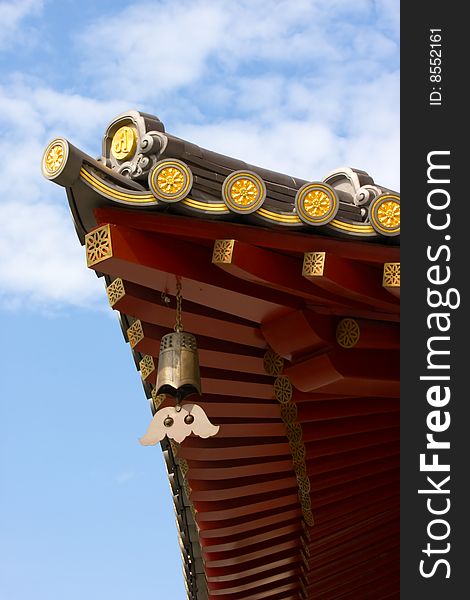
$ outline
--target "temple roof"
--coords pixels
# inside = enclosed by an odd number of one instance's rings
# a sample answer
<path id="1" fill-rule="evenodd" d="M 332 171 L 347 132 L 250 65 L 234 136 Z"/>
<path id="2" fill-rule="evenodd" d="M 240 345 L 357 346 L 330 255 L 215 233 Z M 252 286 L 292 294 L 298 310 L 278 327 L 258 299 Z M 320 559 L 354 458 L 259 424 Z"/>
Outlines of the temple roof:
<path id="1" fill-rule="evenodd" d="M 64 139 L 53 140 L 46 150 L 43 171 L 46 177 L 73 190 L 69 197 L 80 236 L 96 225 L 93 209 L 116 204 L 153 212 L 161 211 L 205 219 L 211 219 L 332 236 L 397 244 L 400 228 L 399 194 L 378 184 L 364 171 L 351 168 L 340 168 L 328 174 L 320 181 L 307 181 L 265 169 L 207 150 L 164 132 L 163 124 L 155 117 L 131 111 L 111 121 L 103 138 L 102 156 L 96 160 L 84 154 Z"/>
<path id="2" fill-rule="evenodd" d="M 174 296 L 179 282 L 183 286 L 183 325 L 197 337 L 203 394 L 195 399 L 221 431 L 208 440 L 192 435 L 181 443 L 162 443 L 171 482 L 185 567 L 188 598 L 200 600 L 290 600 L 300 598 L 379 600 L 398 597 L 399 437 L 399 197 L 357 169 L 339 169 L 317 182 L 306 182 L 208 151 L 166 133 L 158 118 L 132 111 L 114 119 L 104 133 L 102 157 L 95 161 L 62 138 L 51 141 L 44 154 L 43 171 L 48 178 L 65 187 L 80 240 L 86 247 L 87 265 L 104 278 L 111 307 L 120 313 L 124 337 L 130 346 L 153 413 L 175 403 L 156 391 L 160 338 L 172 330 L 175 317 Z"/>

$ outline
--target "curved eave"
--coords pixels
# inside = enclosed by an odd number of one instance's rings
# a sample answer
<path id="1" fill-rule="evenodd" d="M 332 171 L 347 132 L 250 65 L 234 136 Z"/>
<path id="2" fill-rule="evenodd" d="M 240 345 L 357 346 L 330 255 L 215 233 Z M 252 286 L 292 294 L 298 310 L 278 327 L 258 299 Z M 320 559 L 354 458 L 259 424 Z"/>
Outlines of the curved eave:
<path id="1" fill-rule="evenodd" d="M 298 222 L 294 212 L 285 208 L 305 182 L 250 166 L 267 182 L 268 201 L 251 215 L 234 215 L 215 193 L 227 173 L 249 165 L 200 149 L 168 135 L 168 152 L 192 166 L 194 188 L 183 200 L 171 204 L 157 200 L 145 187 L 86 155 L 64 141 L 66 160 L 53 180 L 66 188 L 80 241 L 86 245 L 87 265 L 105 278 L 110 305 L 120 313 L 124 337 L 129 344 L 153 412 L 173 403 L 170 398 L 160 398 L 155 389 L 161 337 L 173 329 L 174 307 L 162 301 L 162 295 L 174 296 L 177 276 L 183 287 L 185 328 L 197 336 L 203 393 L 197 401 L 221 431 L 208 440 L 190 436 L 179 446 L 162 443 L 174 500 L 189 599 L 194 600 L 277 600 L 398 597 L 399 371 L 398 367 L 400 270 L 398 238 L 367 234 L 358 218 L 357 207 L 343 206 L 333 221 L 315 228 Z M 365 173 L 333 172 L 324 181 L 335 186 L 343 175 L 371 184 Z M 211 184 L 199 180 L 207 164 L 216 165 Z M 108 150 L 111 132 L 105 139 L 104 154 Z M 136 113 L 134 123 L 147 122 Z"/>
<path id="2" fill-rule="evenodd" d="M 161 291 L 174 295 L 174 272 L 183 278 L 185 327 L 197 336 L 204 396 L 197 401 L 221 428 L 220 435 L 205 441 L 191 436 L 181 445 L 176 460 L 185 461 L 185 488 L 196 513 L 199 542 L 207 577 L 208 599 L 261 599 L 265 593 L 278 600 L 289 598 L 341 597 L 343 585 L 358 586 L 358 597 L 368 589 L 361 577 L 366 564 L 379 600 L 382 588 L 396 589 L 398 494 L 398 302 L 390 292 L 379 293 L 382 283 L 379 266 L 326 252 L 323 257 L 332 269 L 311 279 L 302 275 L 301 254 L 289 254 L 233 240 L 222 240 L 231 251 L 230 261 L 212 253 L 212 231 L 192 227 L 182 236 L 168 230 L 192 219 L 163 215 L 167 220 L 160 231 L 142 230 L 135 211 L 112 208 L 96 210 L 98 219 L 107 223 L 91 233 L 109 240 L 110 252 L 91 267 L 107 276 L 111 306 L 129 317 L 124 333 L 136 357 L 147 395 L 154 391 L 161 336 L 171 331 L 175 310 L 162 304 Z M 277 397 L 276 378 L 267 373 L 263 358 L 268 345 L 285 358 L 281 378 L 292 398 Z M 344 315 L 355 316 L 361 332 L 356 348 L 340 348 L 334 333 Z M 185 553 L 188 588 L 192 585 L 191 553 L 198 552 L 197 544 Z M 299 503 L 298 481 L 311 488 Z M 396 248 L 360 244 L 370 250 L 393 252 Z M 304 452 L 305 464 L 297 473 L 293 467 Z M 329 240 L 338 250 L 352 242 Z M 305 518 L 316 522 L 312 528 L 302 526 Z M 302 443 L 296 438 L 301 429 Z M 142 213 L 145 224 L 149 215 Z"/>
<path id="3" fill-rule="evenodd" d="M 300 219 L 294 206 L 293 198 L 296 188 L 292 188 L 290 193 L 284 192 L 285 201 L 279 201 L 280 194 L 272 190 L 273 184 L 267 184 L 268 189 L 265 203 L 254 212 L 246 215 L 233 213 L 221 199 L 221 184 L 218 180 L 209 193 L 201 182 L 201 178 L 195 176 L 190 193 L 178 202 L 164 202 L 156 198 L 149 189 L 105 166 L 103 162 L 91 158 L 64 140 L 67 145 L 67 161 L 58 175 L 50 178 L 55 182 L 66 187 L 77 229 L 81 238 L 96 225 L 94 210 L 103 207 L 118 206 L 150 213 L 162 212 L 189 216 L 198 219 L 224 221 L 278 230 L 291 230 L 308 236 L 316 235 L 373 242 L 389 245 L 399 245 L 399 236 L 380 235 L 370 223 L 362 222 L 361 208 L 340 200 L 338 212 L 334 218 L 323 225 L 310 225 Z M 306 182 L 289 178 L 290 184 L 299 187 Z"/>

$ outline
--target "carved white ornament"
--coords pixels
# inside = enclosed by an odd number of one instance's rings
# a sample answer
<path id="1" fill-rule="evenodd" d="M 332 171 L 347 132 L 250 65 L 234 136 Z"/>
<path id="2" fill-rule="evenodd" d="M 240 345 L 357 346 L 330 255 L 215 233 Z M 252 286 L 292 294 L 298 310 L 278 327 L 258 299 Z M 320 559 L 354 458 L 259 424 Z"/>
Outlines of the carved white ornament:
<path id="1" fill-rule="evenodd" d="M 220 428 L 212 424 L 209 420 L 203 409 L 198 405 L 194 404 L 184 404 L 178 412 L 175 407 L 169 407 L 159 410 L 154 416 L 145 435 L 139 441 L 143 446 L 154 445 L 161 441 L 166 435 L 177 442 L 181 443 L 186 437 L 192 433 L 200 437 L 205 438 L 211 437 L 217 434 Z"/>

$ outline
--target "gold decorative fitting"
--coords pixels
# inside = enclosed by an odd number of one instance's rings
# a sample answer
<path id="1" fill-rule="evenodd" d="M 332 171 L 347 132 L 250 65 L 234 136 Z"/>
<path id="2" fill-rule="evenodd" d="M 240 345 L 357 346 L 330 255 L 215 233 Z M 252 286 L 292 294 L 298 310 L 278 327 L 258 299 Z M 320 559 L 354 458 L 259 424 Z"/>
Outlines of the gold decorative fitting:
<path id="1" fill-rule="evenodd" d="M 303 440 L 295 442 L 296 441 L 289 441 L 289 445 L 293 460 L 295 470 L 297 471 L 305 468 L 306 450 Z"/>
<path id="2" fill-rule="evenodd" d="M 301 600 L 307 600 L 308 598 L 308 594 L 307 590 L 303 577 L 301 577 L 300 579 L 300 583 L 301 591 L 300 589 L 301 596 Z"/>
<path id="3" fill-rule="evenodd" d="M 298 496 L 301 504 L 302 510 L 310 510 L 311 508 L 311 502 L 310 493 L 304 490 L 299 489 Z"/>
<path id="4" fill-rule="evenodd" d="M 125 290 L 123 280 L 120 278 L 116 278 L 111 284 L 107 286 L 106 290 L 109 302 L 112 307 L 121 299 L 125 296 Z"/>
<path id="5" fill-rule="evenodd" d="M 68 144 L 64 139 L 59 138 L 54 140 L 49 144 L 44 152 L 42 162 L 42 171 L 45 177 L 51 180 L 61 173 L 67 161 L 68 155 Z"/>
<path id="6" fill-rule="evenodd" d="M 126 160 L 134 155 L 137 145 L 137 138 L 138 140 L 137 132 L 134 127 L 126 125 L 121 127 L 114 133 L 111 144 L 111 152 L 116 159 L 122 161 Z"/>
<path id="7" fill-rule="evenodd" d="M 90 267 L 107 259 L 113 256 L 112 249 L 112 243 L 110 229 L 110 224 L 105 225 L 92 231 L 85 236 L 86 253 L 87 261 L 87 266 Z"/>
<path id="8" fill-rule="evenodd" d="M 278 376 L 282 373 L 284 366 L 284 359 L 276 353 L 271 349 L 268 349 L 265 354 L 263 363 L 265 372 L 269 375 L 274 376 Z"/>
<path id="9" fill-rule="evenodd" d="M 212 259 L 213 264 L 231 264 L 235 240 L 216 240 L 214 244 L 213 254 Z"/>
<path id="10" fill-rule="evenodd" d="M 285 424 L 286 423 L 292 423 L 296 422 L 298 413 L 296 404 L 290 401 L 286 403 L 280 405 L 280 410 L 281 416 Z"/>
<path id="11" fill-rule="evenodd" d="M 300 565 L 300 581 L 305 580 L 303 581 L 308 581 L 308 572 L 305 568 L 302 562 Z M 308 597 L 306 597 L 302 596 L 302 600 L 308 600 Z"/>
<path id="12" fill-rule="evenodd" d="M 165 400 L 166 396 L 165 394 L 157 394 L 157 393 L 156 389 L 153 389 L 151 393 L 154 412 L 156 412 L 160 407 L 164 400 Z"/>
<path id="13" fill-rule="evenodd" d="M 301 542 L 302 548 L 304 552 L 307 557 L 310 557 L 310 549 L 304 535 L 302 535 L 301 538 Z"/>
<path id="14" fill-rule="evenodd" d="M 360 338 L 360 328 L 358 324 L 354 319 L 350 318 L 343 318 L 338 324 L 336 330 L 336 337 L 338 344 L 344 348 L 351 348 L 355 346 L 358 342 Z"/>
<path id="15" fill-rule="evenodd" d="M 280 403 L 287 403 L 292 399 L 292 395 L 293 391 L 291 382 L 287 376 L 278 376 L 274 383 L 274 391 L 276 400 Z"/>
<path id="16" fill-rule="evenodd" d="M 310 493 L 311 485 L 308 476 L 302 475 L 297 474 L 297 481 L 299 489 L 302 493 Z"/>
<path id="17" fill-rule="evenodd" d="M 127 330 L 127 335 L 131 348 L 135 348 L 136 345 L 144 338 L 144 334 L 142 324 L 140 320 L 136 320 Z"/>
<path id="18" fill-rule="evenodd" d="M 373 228 L 379 233 L 386 236 L 395 236 L 400 234 L 400 198 L 395 195 L 382 195 L 373 201 L 369 209 L 370 221 Z"/>
<path id="19" fill-rule="evenodd" d="M 308 478 L 308 475 L 305 460 L 303 460 L 302 463 L 297 463 L 299 464 L 294 465 L 294 468 L 296 475 L 297 478 Z"/>
<path id="20" fill-rule="evenodd" d="M 299 423 L 285 423 L 286 427 L 287 437 L 290 442 L 295 443 L 299 443 L 302 439 L 302 429 Z"/>
<path id="21" fill-rule="evenodd" d="M 308 543 L 311 539 L 311 535 L 310 531 L 304 522 L 301 523 L 302 527 L 302 539 L 306 539 Z"/>
<path id="22" fill-rule="evenodd" d="M 266 197 L 266 187 L 264 182 L 260 176 L 253 172 L 249 171 L 235 171 L 226 178 L 222 185 L 222 197 L 228 208 L 235 213 L 244 214 L 249 214 L 259 209 L 262 205 Z"/>
<path id="23" fill-rule="evenodd" d="M 302 512 L 305 523 L 310 527 L 314 527 L 314 519 L 313 515 L 312 510 L 307 508 L 308 509 L 303 510 Z"/>
<path id="24" fill-rule="evenodd" d="M 192 492 L 192 488 L 191 488 L 187 479 L 185 478 L 183 482 L 183 488 L 185 492 L 188 499 L 189 499 Z"/>
<path id="25" fill-rule="evenodd" d="M 303 550 L 302 548 L 300 551 L 300 555 L 303 563 L 306 569 L 308 570 L 309 568 L 309 564 L 308 559 L 306 555 Z"/>
<path id="26" fill-rule="evenodd" d="M 181 458 L 178 460 L 179 464 L 180 470 L 184 478 L 185 477 L 186 477 L 189 470 L 189 468 L 187 460 Z"/>
<path id="27" fill-rule="evenodd" d="M 161 201 L 169 203 L 177 202 L 185 198 L 189 193 L 193 184 L 193 178 L 191 170 L 184 162 L 177 159 L 166 159 L 156 163 L 149 175 L 149 186 L 154 196 Z"/>
<path id="28" fill-rule="evenodd" d="M 302 221 L 307 224 L 317 226 L 324 225 L 334 219 L 339 209 L 339 203 L 338 198 L 333 188 L 326 184 L 318 183 L 307 183 L 300 188 L 297 193 L 295 199 L 295 205 L 296 211 Z"/>
<path id="29" fill-rule="evenodd" d="M 174 457 L 177 457 L 179 452 L 180 444 L 173 439 L 169 438 L 170 444 Z"/>
<path id="30" fill-rule="evenodd" d="M 400 287 L 400 262 L 396 263 L 385 263 L 383 273 L 383 287 Z"/>
<path id="31" fill-rule="evenodd" d="M 311 507 L 310 492 L 311 486 L 306 465 L 306 448 L 302 438 L 303 434 L 301 425 L 297 422 L 298 414 L 297 405 L 292 400 L 293 390 L 291 382 L 287 376 L 279 374 L 283 369 L 283 359 L 270 349 L 266 352 L 264 361 L 265 369 L 268 374 L 278 374 L 276 378 L 274 382 L 274 394 L 276 399 L 280 404 L 280 413 L 286 429 L 286 435 L 291 453 L 292 457 L 293 467 L 297 482 L 299 499 L 301 506 L 303 518 L 307 525 L 313 526 L 313 516 L 311 512 Z"/>
<path id="32" fill-rule="evenodd" d="M 323 276 L 324 272 L 325 263 L 326 257 L 326 252 L 304 252 L 304 257 L 302 275 L 305 277 L 318 277 Z"/>
<path id="33" fill-rule="evenodd" d="M 139 368 L 141 375 L 144 380 L 148 378 L 148 377 L 155 369 L 155 365 L 153 357 L 149 355 L 145 355 L 139 363 Z"/>

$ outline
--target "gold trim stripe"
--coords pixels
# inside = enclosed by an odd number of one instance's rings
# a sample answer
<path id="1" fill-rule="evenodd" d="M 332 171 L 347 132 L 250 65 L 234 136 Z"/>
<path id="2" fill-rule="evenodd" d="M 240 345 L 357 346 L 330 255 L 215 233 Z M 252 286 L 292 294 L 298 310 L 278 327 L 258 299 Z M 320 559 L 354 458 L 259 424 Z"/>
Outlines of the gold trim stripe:
<path id="1" fill-rule="evenodd" d="M 80 171 L 80 177 L 93 188 L 117 200 L 124 201 L 136 204 L 159 204 L 158 200 L 151 194 L 138 192 L 132 193 L 121 192 L 109 186 L 82 167 Z M 188 207 L 204 211 L 226 213 L 230 212 L 226 205 L 222 203 L 209 203 L 203 202 L 187 197 L 180 203 Z M 363 234 L 376 233 L 374 229 L 371 225 L 363 224 L 353 224 L 342 222 L 337 219 L 334 219 L 325 225 L 327 225 L 339 230 L 344 231 Z M 300 224 L 304 224 L 296 214 L 279 214 L 261 207 L 255 213 L 272 221 L 281 223 Z"/>
<path id="2" fill-rule="evenodd" d="M 195 200 L 187 197 L 179 203 L 187 206 L 201 210 L 207 211 L 228 213 L 229 211 L 225 204 L 220 203 L 206 203 Z"/>
<path id="3" fill-rule="evenodd" d="M 119 200 L 123 200 L 135 203 L 150 203 L 157 204 L 158 202 L 152 194 L 144 194 L 136 191 L 134 194 L 121 192 L 110 187 L 101 180 L 98 179 L 83 167 L 80 169 L 80 175 L 83 180 L 99 191 L 103 192 L 110 196 Z"/>
<path id="4" fill-rule="evenodd" d="M 295 214 L 289 215 L 287 214 L 283 215 L 276 213 L 264 208 L 260 208 L 254 213 L 267 218 L 274 221 L 279 222 L 302 224 L 302 222 L 299 217 Z"/>
<path id="5" fill-rule="evenodd" d="M 371 225 L 364 224 L 360 225 L 359 224 L 355 225 L 349 223 L 345 223 L 335 219 L 326 225 L 332 226 L 337 229 L 351 232 L 360 233 L 376 233 L 374 229 Z"/>
<path id="6" fill-rule="evenodd" d="M 81 178 L 99 192 L 102 192 L 118 200 L 122 200 L 134 203 L 145 203 L 160 204 L 156 197 L 151 194 L 145 194 L 138 192 L 134 194 L 126 193 L 118 191 L 108 186 L 103 182 L 95 177 L 89 172 L 82 167 L 80 172 Z M 210 211 L 228 213 L 229 211 L 225 204 L 220 203 L 214 204 L 206 203 L 195 200 L 191 198 L 186 198 L 180 203 L 191 207 L 206 211 Z"/>

